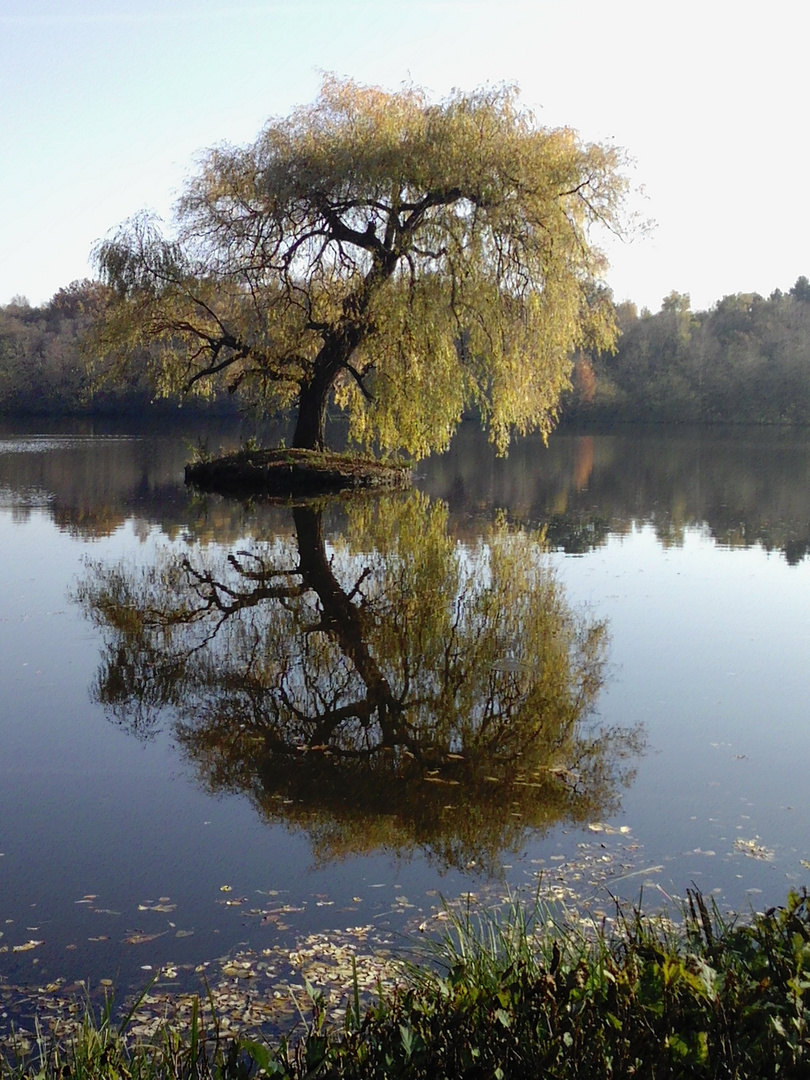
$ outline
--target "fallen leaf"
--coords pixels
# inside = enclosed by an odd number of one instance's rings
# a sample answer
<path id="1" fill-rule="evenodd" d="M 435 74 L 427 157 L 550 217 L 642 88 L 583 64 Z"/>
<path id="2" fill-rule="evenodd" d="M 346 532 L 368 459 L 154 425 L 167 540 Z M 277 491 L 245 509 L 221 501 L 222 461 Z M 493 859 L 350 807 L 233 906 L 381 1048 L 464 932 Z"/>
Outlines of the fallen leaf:
<path id="1" fill-rule="evenodd" d="M 15 953 L 30 951 L 44 943 L 42 940 L 34 940 L 32 939 L 24 944 L 12 947 L 12 952 Z"/>
<path id="2" fill-rule="evenodd" d="M 757 837 L 752 839 L 736 838 L 734 845 L 735 849 L 750 857 L 765 860 L 769 860 L 774 857 L 774 853 L 758 842 L 759 838 Z"/>
<path id="3" fill-rule="evenodd" d="M 136 945 L 143 944 L 161 937 L 167 932 L 165 931 L 161 933 L 144 934 L 146 933 L 133 933 L 122 939 L 122 943 Z"/>

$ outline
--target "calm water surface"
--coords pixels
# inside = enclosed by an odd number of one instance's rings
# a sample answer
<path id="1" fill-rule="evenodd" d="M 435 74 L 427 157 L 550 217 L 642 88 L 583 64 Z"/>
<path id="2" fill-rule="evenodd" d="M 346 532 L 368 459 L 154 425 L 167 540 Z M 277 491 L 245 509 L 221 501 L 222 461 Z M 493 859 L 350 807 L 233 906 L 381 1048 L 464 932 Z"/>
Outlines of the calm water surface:
<path id="1" fill-rule="evenodd" d="M 183 487 L 181 470 L 198 433 L 0 428 L 0 686 L 0 980 L 21 984 L 106 977 L 134 986 L 161 963 L 194 965 L 246 948 L 259 951 L 318 931 L 365 925 L 397 934 L 410 932 L 447 897 L 533 884 L 539 872 L 578 895 L 680 897 L 693 882 L 735 910 L 777 902 L 810 877 L 810 802 L 806 774 L 810 751 L 810 437 L 806 432 L 634 430 L 602 435 L 555 434 L 548 448 L 526 439 L 500 462 L 473 428 L 464 426 L 449 454 L 421 464 L 412 496 L 295 509 L 196 498 Z M 211 431 L 210 445 L 238 444 L 238 433 Z"/>

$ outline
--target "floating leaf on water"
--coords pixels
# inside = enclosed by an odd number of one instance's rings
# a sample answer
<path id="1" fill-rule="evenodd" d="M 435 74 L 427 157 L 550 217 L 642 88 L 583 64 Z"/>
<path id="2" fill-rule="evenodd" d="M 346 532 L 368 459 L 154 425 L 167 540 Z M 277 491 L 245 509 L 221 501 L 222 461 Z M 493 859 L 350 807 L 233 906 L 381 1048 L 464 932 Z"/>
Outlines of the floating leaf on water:
<path id="1" fill-rule="evenodd" d="M 194 930 L 185 930 L 181 929 L 176 931 L 175 937 L 179 938 L 183 938 L 194 935 Z"/>
<path id="2" fill-rule="evenodd" d="M 88 937 L 88 941 L 95 942 L 109 941 L 109 935 L 103 935 L 96 937 Z"/>
<path id="3" fill-rule="evenodd" d="M 230 977 L 245 978 L 251 978 L 255 977 L 257 973 L 253 970 L 249 962 L 232 961 L 223 965 L 222 970 L 223 974 Z"/>
<path id="4" fill-rule="evenodd" d="M 768 849 L 763 845 L 758 842 L 760 838 L 746 839 L 739 837 L 735 840 L 734 848 L 749 857 L 765 860 L 771 860 L 774 856 L 774 852 Z"/>
<path id="5" fill-rule="evenodd" d="M 15 953 L 31 951 L 45 942 L 42 940 L 33 940 L 33 939 L 23 944 L 12 947 L 12 952 Z"/>
<path id="6" fill-rule="evenodd" d="M 167 931 L 156 933 L 149 934 L 136 932 L 129 935 L 122 939 L 122 943 L 137 945 L 152 941 L 163 936 Z"/>

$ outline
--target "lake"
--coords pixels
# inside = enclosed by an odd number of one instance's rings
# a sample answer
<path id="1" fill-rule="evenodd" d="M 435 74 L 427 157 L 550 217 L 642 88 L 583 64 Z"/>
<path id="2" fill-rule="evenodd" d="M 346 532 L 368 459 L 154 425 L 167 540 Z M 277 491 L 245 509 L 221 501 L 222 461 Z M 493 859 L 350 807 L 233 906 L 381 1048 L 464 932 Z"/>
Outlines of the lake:
<path id="1" fill-rule="evenodd" d="M 93 993 L 109 981 L 126 991 L 157 977 L 159 988 L 247 984 L 287 1002 L 284 982 L 322 962 L 345 967 L 348 950 L 394 952 L 440 920 L 443 903 L 470 895 L 488 905 L 511 889 L 545 889 L 563 902 L 609 916 L 614 896 L 658 908 L 696 885 L 732 911 L 775 905 L 809 877 L 810 643 L 810 432 L 772 429 L 621 428 L 606 434 L 555 433 L 548 444 L 524 438 L 500 461 L 474 425 L 464 424 L 448 453 L 419 464 L 413 493 L 291 507 L 202 497 L 184 488 L 182 468 L 201 432 L 175 425 L 135 431 L 95 424 L 6 423 L 0 427 L 0 534 L 3 552 L 0 621 L 0 990 L 8 1012 L 85 984 Z M 240 432 L 212 425 L 201 435 L 213 448 L 238 446 Z"/>

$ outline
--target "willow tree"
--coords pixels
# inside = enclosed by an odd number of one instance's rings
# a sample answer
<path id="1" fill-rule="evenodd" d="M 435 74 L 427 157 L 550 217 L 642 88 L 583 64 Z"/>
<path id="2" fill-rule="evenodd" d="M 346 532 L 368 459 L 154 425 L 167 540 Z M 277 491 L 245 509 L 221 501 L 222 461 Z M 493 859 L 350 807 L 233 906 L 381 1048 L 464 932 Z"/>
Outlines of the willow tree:
<path id="1" fill-rule="evenodd" d="M 272 409 L 297 409 L 294 446 L 322 449 L 329 395 L 348 408 L 354 437 L 421 456 L 447 444 L 466 407 L 477 407 L 497 447 L 505 450 L 512 432 L 550 431 L 560 393 L 568 384 L 571 352 L 581 346 L 609 347 L 615 335 L 610 306 L 600 280 L 607 263 L 594 241 L 594 225 L 620 231 L 625 182 L 621 152 L 603 145 L 584 144 L 572 130 L 540 128 L 513 87 L 483 88 L 432 104 L 417 87 L 390 93 L 329 77 L 314 104 L 270 123 L 249 147 L 220 146 L 208 152 L 179 200 L 169 237 L 148 215 L 134 218 L 96 248 L 97 267 L 116 295 L 96 343 L 105 355 L 147 366 L 159 393 L 212 392 L 223 383 Z"/>

